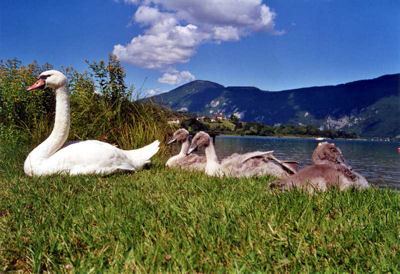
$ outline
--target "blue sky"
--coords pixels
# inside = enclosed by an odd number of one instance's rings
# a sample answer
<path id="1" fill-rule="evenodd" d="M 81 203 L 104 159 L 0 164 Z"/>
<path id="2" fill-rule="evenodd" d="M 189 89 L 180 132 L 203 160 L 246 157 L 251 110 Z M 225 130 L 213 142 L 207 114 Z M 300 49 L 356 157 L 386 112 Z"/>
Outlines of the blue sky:
<path id="1" fill-rule="evenodd" d="M 109 53 L 114 53 L 121 59 L 127 73 L 127 82 L 143 92 L 153 94 L 169 90 L 190 80 L 197 79 L 214 81 L 226 86 L 234 85 L 255 86 L 265 90 L 279 90 L 319 85 L 336 84 L 357 80 L 377 77 L 381 75 L 400 72 L 400 0 L 394 0 L 240 0 L 198 0 L 74 0 L 64 1 L 0 0 L 0 59 L 17 58 L 26 63 L 36 60 L 41 64 L 48 62 L 56 66 L 72 66 L 81 72 L 87 67 L 83 59 L 94 60 L 106 59 Z"/>

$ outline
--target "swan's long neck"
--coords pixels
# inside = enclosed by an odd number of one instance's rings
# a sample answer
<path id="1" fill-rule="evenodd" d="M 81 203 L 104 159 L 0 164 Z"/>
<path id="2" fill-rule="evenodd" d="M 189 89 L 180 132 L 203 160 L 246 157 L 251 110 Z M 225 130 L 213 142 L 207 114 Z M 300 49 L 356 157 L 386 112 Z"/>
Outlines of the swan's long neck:
<path id="1" fill-rule="evenodd" d="M 220 166 L 213 143 L 210 140 L 210 144 L 205 148 L 205 153 L 207 161 L 205 170 L 208 175 L 219 175 L 220 170 Z"/>
<path id="2" fill-rule="evenodd" d="M 178 154 L 180 157 L 184 157 L 186 156 L 190 146 L 190 142 L 188 137 L 182 144 L 181 147 L 180 153 Z"/>
<path id="3" fill-rule="evenodd" d="M 68 88 L 65 85 L 56 89 L 56 105 L 55 120 L 54 127 L 49 137 L 35 149 L 41 158 L 48 158 L 61 148 L 67 139 L 68 137 L 70 125 L 70 108 Z"/>
<path id="4" fill-rule="evenodd" d="M 214 146 L 212 142 L 210 142 L 210 143 L 205 149 L 205 153 L 207 160 L 207 161 L 214 162 L 218 163 L 218 158 L 216 154 L 216 152 Z"/>
<path id="5" fill-rule="evenodd" d="M 170 157 L 166 163 L 166 166 L 172 166 L 176 165 L 177 161 L 186 157 L 187 155 L 188 149 L 189 151 L 190 143 L 189 138 L 188 138 L 182 143 L 180 152 L 177 155 Z"/>

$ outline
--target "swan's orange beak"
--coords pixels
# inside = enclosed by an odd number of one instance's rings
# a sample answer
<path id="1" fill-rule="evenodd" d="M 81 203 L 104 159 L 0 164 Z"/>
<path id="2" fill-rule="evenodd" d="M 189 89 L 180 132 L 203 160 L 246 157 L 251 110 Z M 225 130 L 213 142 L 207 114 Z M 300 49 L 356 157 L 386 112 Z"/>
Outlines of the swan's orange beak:
<path id="1" fill-rule="evenodd" d="M 38 89 L 44 89 L 44 88 L 46 84 L 44 80 L 44 79 L 39 78 L 34 84 L 27 89 L 27 91 Z"/>

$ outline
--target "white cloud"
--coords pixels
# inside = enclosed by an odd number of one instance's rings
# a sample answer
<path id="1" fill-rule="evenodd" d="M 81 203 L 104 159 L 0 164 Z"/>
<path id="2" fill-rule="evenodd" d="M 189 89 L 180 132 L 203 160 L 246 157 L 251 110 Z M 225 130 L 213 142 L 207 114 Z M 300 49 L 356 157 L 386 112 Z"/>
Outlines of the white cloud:
<path id="1" fill-rule="evenodd" d="M 266 31 L 277 34 L 282 34 L 274 30 L 274 23 L 275 13 L 260 0 L 204 0 L 200 1 L 184 0 L 124 0 L 125 3 L 137 4 L 138 7 L 133 17 L 133 22 L 139 24 L 145 28 L 143 34 L 136 36 L 126 45 L 116 44 L 113 53 L 119 57 L 121 61 L 133 64 L 143 68 L 159 70 L 166 73 L 158 81 L 165 83 L 173 83 L 184 80 L 184 76 L 176 72 L 172 73 L 168 71 L 174 70 L 176 64 L 187 63 L 195 53 L 198 47 L 203 43 L 212 42 L 238 41 L 244 36 L 253 32 Z"/>
<path id="2" fill-rule="evenodd" d="M 140 1 L 138 0 L 123 0 L 124 3 L 131 4 L 136 4 Z M 117 3 L 123 2 L 122 1 L 122 0 L 112 0 Z"/>
<path id="3" fill-rule="evenodd" d="M 146 94 L 148 95 L 146 96 L 152 96 L 158 93 L 159 91 L 159 89 L 151 89 L 149 90 L 148 90 Z"/>
<path id="4" fill-rule="evenodd" d="M 190 23 L 198 25 L 223 26 L 231 26 L 239 28 L 248 28 L 254 30 L 272 30 L 274 24 L 273 20 L 276 15 L 264 4 L 262 4 L 262 0 L 204 0 L 200 1 L 182 0 L 153 0 L 150 1 L 163 7 L 167 10 L 173 11 L 176 13 L 176 17 Z"/>
<path id="5" fill-rule="evenodd" d="M 153 89 L 147 90 L 146 95 L 146 97 L 150 97 L 156 95 L 167 92 L 168 91 L 162 90 L 160 88 L 157 88 Z"/>
<path id="6" fill-rule="evenodd" d="M 163 76 L 158 79 L 158 82 L 171 85 L 177 85 L 183 83 L 189 82 L 195 80 L 195 76 L 188 71 L 182 71 L 180 72 L 175 70 L 175 71 L 164 73 Z"/>
<path id="7" fill-rule="evenodd" d="M 122 61 L 136 65 L 145 68 L 150 69 L 165 70 L 175 64 L 188 62 L 191 56 L 195 55 L 197 45 L 207 38 L 208 34 L 201 32 L 195 25 L 189 24 L 185 26 L 176 25 L 175 19 L 165 16 L 163 20 L 156 23 L 142 35 L 133 38 L 129 44 L 125 46 L 121 45 L 115 45 L 113 53 L 119 57 Z M 145 18 L 141 15 L 141 19 L 147 22 L 151 21 L 151 15 Z"/>
<path id="8" fill-rule="evenodd" d="M 140 23 L 142 23 L 146 25 L 156 24 L 160 22 L 164 21 L 168 19 L 174 19 L 173 14 L 165 13 L 160 12 L 158 9 L 152 7 L 146 6 L 139 6 L 137 10 L 134 15 L 134 21 Z M 172 21 L 172 24 L 176 24 L 176 21 Z"/>
<path id="9" fill-rule="evenodd" d="M 231 26 L 226 26 L 228 27 L 216 27 L 215 26 L 213 35 L 214 39 L 215 39 L 219 41 L 236 41 L 240 39 L 238 31 L 238 29 Z"/>

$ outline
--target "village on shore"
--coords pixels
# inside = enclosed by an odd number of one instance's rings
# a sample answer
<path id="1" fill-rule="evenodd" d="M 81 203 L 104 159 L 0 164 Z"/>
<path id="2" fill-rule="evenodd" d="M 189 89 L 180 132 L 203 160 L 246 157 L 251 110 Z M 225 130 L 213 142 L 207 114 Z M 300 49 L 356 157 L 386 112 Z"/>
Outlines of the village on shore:
<path id="1" fill-rule="evenodd" d="M 236 115 L 232 114 L 228 117 L 221 113 L 210 116 L 204 115 L 198 115 L 194 113 L 184 112 L 172 112 L 168 117 L 168 123 L 174 126 L 187 128 L 192 134 L 201 130 L 209 132 L 212 135 L 228 135 L 251 136 L 293 137 L 299 137 L 321 139 L 354 139 L 363 140 L 355 133 L 351 133 L 340 130 L 326 129 L 319 128 L 314 125 L 304 125 L 278 124 L 271 126 L 256 122 L 247 122 L 241 121 Z"/>

